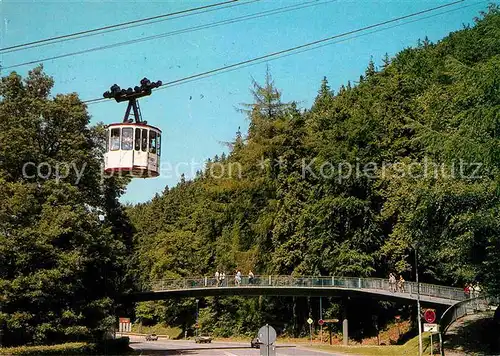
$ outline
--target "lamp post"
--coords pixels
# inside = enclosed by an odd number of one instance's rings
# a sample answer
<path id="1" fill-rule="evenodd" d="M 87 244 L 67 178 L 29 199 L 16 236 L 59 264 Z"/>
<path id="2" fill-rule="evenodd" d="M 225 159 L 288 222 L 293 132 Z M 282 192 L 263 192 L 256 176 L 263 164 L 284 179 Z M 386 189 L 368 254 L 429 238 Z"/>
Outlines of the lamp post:
<path id="1" fill-rule="evenodd" d="M 196 336 L 198 336 L 199 320 L 199 299 L 196 299 Z"/>
<path id="2" fill-rule="evenodd" d="M 415 259 L 415 271 L 416 275 L 417 293 L 417 320 L 418 324 L 419 342 L 419 356 L 421 356 L 423 352 L 422 333 L 421 316 L 420 295 L 419 275 L 418 274 L 418 245 L 416 245 L 415 247 L 414 245 Z"/>

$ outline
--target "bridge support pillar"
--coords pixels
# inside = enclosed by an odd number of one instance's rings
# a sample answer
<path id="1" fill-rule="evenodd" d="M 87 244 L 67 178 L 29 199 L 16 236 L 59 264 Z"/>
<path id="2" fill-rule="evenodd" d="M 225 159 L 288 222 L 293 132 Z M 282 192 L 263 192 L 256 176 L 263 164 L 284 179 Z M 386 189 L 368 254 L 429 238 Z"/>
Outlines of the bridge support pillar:
<path id="1" fill-rule="evenodd" d="M 343 320 L 343 326 L 342 330 L 343 336 L 343 343 L 346 347 L 348 344 L 348 321 L 346 317 Z"/>
<path id="2" fill-rule="evenodd" d="M 343 300 L 343 314 L 342 329 L 343 341 L 343 345 L 347 346 L 349 341 L 348 328 L 348 312 L 349 298 L 347 298 Z"/>

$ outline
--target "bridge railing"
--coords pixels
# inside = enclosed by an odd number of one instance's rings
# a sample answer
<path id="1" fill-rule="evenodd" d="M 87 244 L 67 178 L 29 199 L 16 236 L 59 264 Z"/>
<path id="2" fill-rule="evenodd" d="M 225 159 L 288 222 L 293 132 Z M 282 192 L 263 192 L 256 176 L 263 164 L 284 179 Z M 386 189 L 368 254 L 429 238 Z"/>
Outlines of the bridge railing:
<path id="1" fill-rule="evenodd" d="M 490 310 L 490 305 L 498 305 L 498 300 L 491 299 L 486 297 L 474 297 L 472 298 L 466 299 L 456 303 L 448 308 L 443 314 L 440 320 L 440 329 L 443 334 L 445 334 L 450 325 L 457 320 L 469 314 L 473 314 L 479 311 L 485 311 Z"/>
<path id="2" fill-rule="evenodd" d="M 313 287 L 363 289 L 390 291 L 390 285 L 387 279 L 375 278 L 342 277 L 330 276 L 303 276 L 299 277 L 282 275 L 262 275 L 256 276 L 251 280 L 246 276 L 242 277 L 241 281 L 238 285 L 234 275 L 228 275 L 222 280 L 218 281 L 212 277 L 202 277 L 175 279 L 169 279 L 153 281 L 148 285 L 142 287 L 144 291 L 161 291 L 200 288 L 213 288 L 217 287 L 224 288 L 235 287 L 242 288 L 249 287 L 253 288 L 258 287 L 280 287 L 309 288 Z M 462 289 L 452 287 L 420 283 L 420 295 L 459 301 L 467 299 Z M 417 295 L 417 284 L 414 282 L 405 282 L 403 290 L 398 290 L 397 293 L 403 293 L 413 295 Z"/>

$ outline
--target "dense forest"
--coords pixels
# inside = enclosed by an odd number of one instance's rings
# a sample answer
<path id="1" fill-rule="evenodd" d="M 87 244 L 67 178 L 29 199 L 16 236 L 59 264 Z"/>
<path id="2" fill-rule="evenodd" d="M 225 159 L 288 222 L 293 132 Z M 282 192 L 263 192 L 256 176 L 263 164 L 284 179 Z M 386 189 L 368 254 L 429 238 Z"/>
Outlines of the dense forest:
<path id="1" fill-rule="evenodd" d="M 136 279 L 143 284 L 156 279 L 203 275 L 212 276 L 217 269 L 231 273 L 240 268 L 245 275 L 250 270 L 260 274 L 363 276 L 386 277 L 390 271 L 402 274 L 406 280 L 414 280 L 414 255 L 418 250 L 421 279 L 426 282 L 460 286 L 475 281 L 497 295 L 500 291 L 500 197 L 500 13 L 495 7 L 471 25 L 433 44 L 426 39 L 377 65 L 371 61 L 359 81 L 341 86 L 337 91 L 331 89 L 326 78 L 322 81 L 313 106 L 305 111 L 294 102 L 285 103 L 269 72 L 262 84 L 253 81 L 253 103 L 243 105 L 241 111 L 248 116 L 249 128 L 246 134 L 237 132 L 229 153 L 213 157 L 192 181 L 183 178 L 177 186 L 166 189 L 151 201 L 126 209 L 134 227 Z M 221 334 L 253 332 L 265 321 L 272 321 L 294 334 L 299 334 L 312 310 L 317 317 L 317 303 L 303 298 L 212 298 L 202 301 L 201 324 L 205 331 Z M 194 301 L 144 303 L 138 306 L 137 315 L 145 322 L 163 322 L 190 327 L 194 320 Z M 371 323 L 371 314 L 389 306 L 363 302 L 355 307 Z M 342 303 L 335 300 L 325 304 L 326 315 L 337 317 Z"/>
<path id="2" fill-rule="evenodd" d="M 23 80 L 16 72 L 2 78 L 0 86 L 0 334 L 2 345 L 7 346 L 31 343 L 44 344 L 69 340 L 100 340 L 115 324 L 115 299 L 130 286 L 126 268 L 126 256 L 131 252 L 131 235 L 127 232 L 126 217 L 118 200 L 127 182 L 116 178 L 101 179 L 101 163 L 104 144 L 103 125 L 88 128 L 90 119 L 85 106 L 75 93 L 50 97 L 53 80 L 44 73 L 41 67 L 37 67 Z"/>
<path id="3" fill-rule="evenodd" d="M 413 261 L 417 250 L 422 281 L 457 286 L 477 281 L 488 294 L 500 295 L 500 8 L 492 7 L 471 25 L 435 43 L 424 40 L 377 65 L 371 61 L 359 80 L 331 90 L 326 78 L 321 82 L 313 106 L 306 110 L 294 102 L 282 102 L 280 91 L 268 71 L 262 83 L 252 82 L 253 102 L 240 107 L 249 120 L 248 133 L 237 132 L 228 152 L 211 158 L 193 180 L 183 179 L 146 203 L 123 207 L 119 202 L 128 181 L 118 177 L 103 179 L 101 164 L 104 144 L 103 125 L 89 126 L 90 118 L 77 93 L 51 96 L 53 80 L 38 66 L 24 79 L 14 72 L 0 79 L 0 327 L 4 345 L 55 343 L 66 340 L 100 339 L 116 322 L 117 296 L 161 278 L 212 275 L 218 269 L 230 274 L 239 269 L 260 274 L 363 276 L 387 277 L 388 272 L 402 274 L 406 280 L 414 280 Z M 317 301 L 312 298 L 211 298 L 200 300 L 202 330 L 217 335 L 253 333 L 265 322 L 272 321 L 283 333 L 301 335 L 308 315 L 318 315 Z M 370 331 L 371 316 L 384 309 L 387 320 L 396 312 L 410 313 L 415 311 L 373 301 L 324 299 L 324 318 L 337 317 L 348 303 L 351 307 L 350 324 L 357 338 Z M 162 323 L 190 328 L 194 322 L 196 303 L 188 299 L 137 304 L 134 317 L 146 324 Z"/>

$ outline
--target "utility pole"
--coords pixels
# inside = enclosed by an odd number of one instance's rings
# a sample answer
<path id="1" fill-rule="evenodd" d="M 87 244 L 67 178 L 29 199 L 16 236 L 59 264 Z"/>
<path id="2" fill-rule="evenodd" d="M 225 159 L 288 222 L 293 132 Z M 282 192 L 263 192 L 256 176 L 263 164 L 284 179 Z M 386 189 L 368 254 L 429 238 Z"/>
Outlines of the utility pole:
<path id="1" fill-rule="evenodd" d="M 419 343 L 419 356 L 422 356 L 423 352 L 422 332 L 421 317 L 420 295 L 420 289 L 418 273 L 418 245 L 414 248 L 415 254 L 415 269 L 416 273 L 417 293 L 417 319 L 418 323 Z"/>

